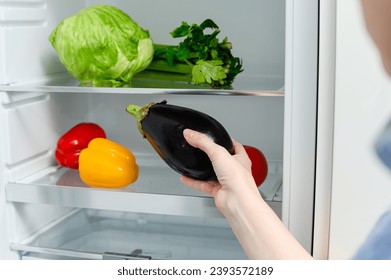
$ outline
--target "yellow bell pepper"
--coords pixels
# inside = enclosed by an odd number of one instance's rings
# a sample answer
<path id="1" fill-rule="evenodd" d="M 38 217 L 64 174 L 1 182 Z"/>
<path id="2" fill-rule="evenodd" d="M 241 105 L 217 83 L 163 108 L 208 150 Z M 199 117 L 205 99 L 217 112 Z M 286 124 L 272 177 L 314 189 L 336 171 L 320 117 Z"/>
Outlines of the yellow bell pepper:
<path id="1" fill-rule="evenodd" d="M 125 147 L 113 141 L 103 138 L 96 138 L 89 142 L 89 146 L 81 151 L 79 157 L 79 167 L 80 177 L 83 182 L 90 186 L 108 188 L 119 188 L 127 186 L 137 180 L 139 168 L 132 152 Z"/>

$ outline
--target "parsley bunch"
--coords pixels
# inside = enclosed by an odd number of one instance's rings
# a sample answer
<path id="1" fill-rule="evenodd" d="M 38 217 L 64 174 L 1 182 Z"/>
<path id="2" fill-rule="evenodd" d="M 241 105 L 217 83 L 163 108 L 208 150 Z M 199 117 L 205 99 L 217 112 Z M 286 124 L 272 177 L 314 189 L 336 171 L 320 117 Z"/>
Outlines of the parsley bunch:
<path id="1" fill-rule="evenodd" d="M 241 59 L 232 55 L 231 51 L 232 45 L 226 37 L 221 41 L 216 37 L 220 32 L 219 28 L 212 19 L 207 19 L 199 25 L 195 24 L 190 25 L 186 22 L 182 22 L 182 25 L 176 28 L 170 33 L 173 38 L 185 38 L 177 45 L 155 45 L 154 59 L 147 69 L 157 71 L 165 71 L 190 76 L 192 84 L 207 84 L 214 88 L 230 87 L 236 76 L 243 71 Z"/>

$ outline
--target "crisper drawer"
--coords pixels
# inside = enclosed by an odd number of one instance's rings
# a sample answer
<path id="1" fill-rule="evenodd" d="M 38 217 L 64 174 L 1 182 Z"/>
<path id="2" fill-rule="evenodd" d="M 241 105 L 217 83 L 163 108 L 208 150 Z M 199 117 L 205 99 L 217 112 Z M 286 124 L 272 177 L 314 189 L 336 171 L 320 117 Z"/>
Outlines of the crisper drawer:
<path id="1" fill-rule="evenodd" d="M 130 213 L 96 210 L 78 209 L 70 212 L 61 219 L 55 221 L 22 242 L 11 244 L 11 249 L 20 251 L 23 259 L 242 259 L 246 257 L 234 235 L 224 219 L 216 218 L 202 218 Z"/>

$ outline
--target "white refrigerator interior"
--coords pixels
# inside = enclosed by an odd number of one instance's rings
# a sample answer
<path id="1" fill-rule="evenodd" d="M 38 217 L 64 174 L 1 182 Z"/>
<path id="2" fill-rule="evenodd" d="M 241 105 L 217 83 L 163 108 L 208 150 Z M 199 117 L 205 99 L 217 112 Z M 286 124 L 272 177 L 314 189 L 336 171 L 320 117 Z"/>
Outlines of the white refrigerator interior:
<path id="1" fill-rule="evenodd" d="M 137 0 L 125 1 L 64 1 L 56 0 L 0 1 L 0 228 L 0 259 L 110 259 L 114 258 L 193 259 L 242 259 L 246 257 L 228 224 L 215 207 L 214 200 L 179 183 L 179 175 L 166 165 L 137 130 L 134 119 L 125 112 L 126 105 L 132 103 L 141 105 L 154 101 L 166 100 L 170 103 L 193 108 L 209 114 L 221 122 L 232 136 L 244 144 L 255 146 L 265 153 L 269 166 L 269 175 L 260 189 L 263 196 L 308 251 L 312 251 L 315 174 L 318 25 L 318 4 L 314 1 L 253 0 L 237 1 L 214 0 L 180 1 Z M 136 82 L 137 86 L 125 88 L 104 88 L 82 87 L 68 74 L 48 40 L 49 34 L 63 19 L 74 14 L 84 7 L 102 3 L 118 6 L 149 32 L 155 43 L 173 44 L 169 32 L 183 21 L 198 23 L 207 18 L 213 19 L 232 43 L 234 56 L 242 57 L 245 71 L 236 78 L 232 90 L 207 90 L 150 87 Z M 107 137 L 133 150 L 140 168 L 140 175 L 136 183 L 121 189 L 100 189 L 88 187 L 80 179 L 78 171 L 59 167 L 53 156 L 58 138 L 75 124 L 86 121 L 97 123 L 105 129 Z"/>

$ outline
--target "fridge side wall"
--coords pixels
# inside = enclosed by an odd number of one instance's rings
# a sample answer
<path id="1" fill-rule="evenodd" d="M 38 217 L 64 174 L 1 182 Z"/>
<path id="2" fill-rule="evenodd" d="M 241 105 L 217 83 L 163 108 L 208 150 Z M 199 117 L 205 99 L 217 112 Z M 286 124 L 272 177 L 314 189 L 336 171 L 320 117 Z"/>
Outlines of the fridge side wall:
<path id="1" fill-rule="evenodd" d="M 312 241 L 314 198 L 316 131 L 317 99 L 318 49 L 318 2 L 310 0 L 304 1 L 287 1 L 286 14 L 286 51 L 285 96 L 284 146 L 283 203 L 283 221 L 294 235 L 308 251 L 312 252 Z"/>
<path id="2" fill-rule="evenodd" d="M 27 176 L 40 171 L 53 163 L 52 149 L 53 142 L 58 136 L 53 132 L 50 120 L 52 115 L 45 109 L 48 101 L 39 99 L 34 102 L 29 101 L 26 105 L 24 99 L 17 102 L 8 102 L 6 93 L 0 92 L 0 99 L 2 104 L 0 108 L 1 154 L 1 170 L 0 174 L 1 192 L 1 201 L 0 203 L 2 227 L 1 235 L 1 245 L 4 250 L 1 250 L 2 257 L 11 258 L 17 257 L 9 251 L 9 244 L 16 241 L 24 238 L 48 223 L 48 221 L 55 219 L 63 214 L 67 211 L 61 207 L 50 207 L 44 205 L 13 204 L 6 201 L 7 194 L 5 186 L 11 181 L 19 180 Z"/>
<path id="3" fill-rule="evenodd" d="M 330 219 L 333 159 L 334 114 L 335 92 L 335 70 L 336 48 L 336 0 L 320 0 L 319 29 L 319 65 L 318 100 L 317 131 L 316 178 L 316 184 L 315 201 L 313 254 L 316 259 L 329 259 Z"/>
<path id="4" fill-rule="evenodd" d="M 68 1 L 52 0 L 50 1 L 4 1 L 0 2 L 1 15 L 0 22 L 0 33 L 2 38 L 0 52 L 2 57 L 0 71 L 0 84 L 24 83 L 30 81 L 41 80 L 49 74 L 53 74 L 65 71 L 64 67 L 59 61 L 48 40 L 50 32 L 61 20 L 65 16 L 70 16 L 85 6 L 85 1 Z"/>

